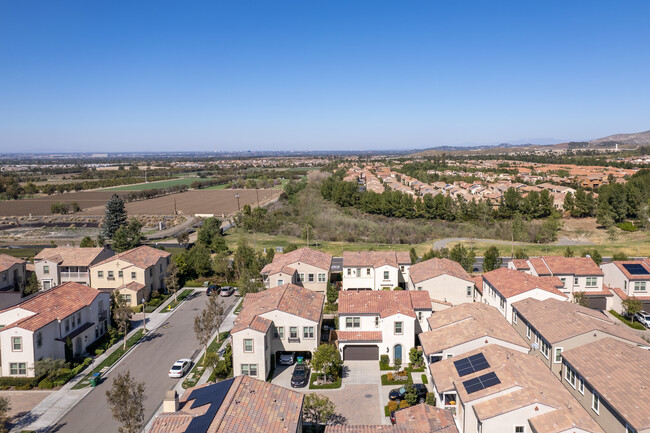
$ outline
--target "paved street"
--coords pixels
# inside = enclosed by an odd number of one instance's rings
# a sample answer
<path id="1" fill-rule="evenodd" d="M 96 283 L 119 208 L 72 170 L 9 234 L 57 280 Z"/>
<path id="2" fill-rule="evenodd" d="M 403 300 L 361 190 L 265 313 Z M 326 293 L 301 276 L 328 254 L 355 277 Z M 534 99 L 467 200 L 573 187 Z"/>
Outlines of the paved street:
<path id="1" fill-rule="evenodd" d="M 149 336 L 148 340 L 141 343 L 116 366 L 105 378 L 104 382 L 92 391 L 59 422 L 51 431 L 68 432 L 100 432 L 113 433 L 117 431 L 118 425 L 107 406 L 105 392 L 110 388 L 114 375 L 128 370 L 138 381 L 145 382 L 147 399 L 145 401 L 145 423 L 151 418 L 160 405 L 166 391 L 174 388 L 180 379 L 170 379 L 167 374 L 170 367 L 177 359 L 195 356 L 200 350 L 193 331 L 194 318 L 204 306 L 207 298 L 204 292 L 198 292 L 181 304 L 178 311 L 173 314 L 166 323 Z M 239 298 L 231 297 L 223 298 L 227 309 L 231 308 Z"/>

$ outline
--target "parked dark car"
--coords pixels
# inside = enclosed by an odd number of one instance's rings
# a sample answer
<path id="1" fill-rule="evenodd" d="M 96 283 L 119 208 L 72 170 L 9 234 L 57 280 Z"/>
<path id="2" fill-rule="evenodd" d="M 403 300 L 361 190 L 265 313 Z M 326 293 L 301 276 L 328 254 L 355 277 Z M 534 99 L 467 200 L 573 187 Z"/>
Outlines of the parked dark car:
<path id="1" fill-rule="evenodd" d="M 214 293 L 218 293 L 220 289 L 220 286 L 218 285 L 209 285 L 206 291 L 207 296 L 211 296 Z"/>
<path id="2" fill-rule="evenodd" d="M 418 403 L 422 403 L 426 400 L 426 396 L 428 392 L 426 386 L 422 384 L 414 384 L 412 385 L 406 385 L 399 388 L 394 389 L 389 392 L 389 399 L 393 401 L 400 401 L 405 399 L 406 394 L 408 386 L 413 386 L 415 389 L 418 401 Z"/>
<path id="3" fill-rule="evenodd" d="M 309 376 L 310 371 L 308 367 L 304 364 L 296 364 L 293 371 L 291 379 L 291 387 L 304 387 L 308 384 L 309 380 Z"/>
<path id="4" fill-rule="evenodd" d="M 295 361 L 295 352 L 283 352 L 279 354 L 278 359 L 278 363 L 282 365 L 293 365 Z"/>

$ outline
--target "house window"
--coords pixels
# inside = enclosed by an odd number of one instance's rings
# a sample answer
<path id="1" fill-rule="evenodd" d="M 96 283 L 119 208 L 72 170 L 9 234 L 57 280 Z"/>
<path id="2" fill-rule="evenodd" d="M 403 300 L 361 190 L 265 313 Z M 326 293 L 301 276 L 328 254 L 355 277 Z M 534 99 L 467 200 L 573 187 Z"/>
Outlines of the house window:
<path id="1" fill-rule="evenodd" d="M 351 268 L 348 268 L 347 271 L 347 275 L 350 276 L 351 276 Z"/>
<path id="2" fill-rule="evenodd" d="M 530 325 L 527 324 L 526 327 L 526 335 L 529 340 L 531 339 L 531 330 Z"/>
<path id="3" fill-rule="evenodd" d="M 634 291 L 636 292 L 645 291 L 646 289 L 646 282 L 642 282 L 636 281 L 638 282 L 634 282 Z"/>
<path id="4" fill-rule="evenodd" d="M 555 350 L 554 363 L 561 363 L 562 361 L 562 356 L 563 348 L 559 347 L 558 346 Z"/>
<path id="5" fill-rule="evenodd" d="M 308 327 L 303 327 L 303 338 L 308 339 L 313 339 L 314 337 L 314 327 L 312 326 Z"/>
<path id="6" fill-rule="evenodd" d="M 121 270 L 119 271 L 118 272 L 118 276 L 119 278 L 123 278 L 123 271 Z"/>
<path id="7" fill-rule="evenodd" d="M 383 279 L 386 280 L 390 279 L 389 278 L 389 271 L 384 271 L 383 275 Z"/>
<path id="8" fill-rule="evenodd" d="M 278 279 L 277 281 L 277 285 L 280 286 L 284 284 L 284 283 L 283 279 Z"/>
<path id="9" fill-rule="evenodd" d="M 404 272 L 404 266 L 402 266 L 404 265 L 400 266 L 400 271 L 403 272 Z"/>
<path id="10" fill-rule="evenodd" d="M 112 271 L 108 271 L 108 279 L 114 279 L 114 272 Z"/>
<path id="11" fill-rule="evenodd" d="M 311 274 L 308 274 L 308 281 L 310 282 L 314 282 L 315 280 L 315 275 L 313 273 L 309 273 Z"/>
<path id="12" fill-rule="evenodd" d="M 12 351 L 22 351 L 22 337 L 12 337 L 11 342 L 12 340 Z"/>
<path id="13" fill-rule="evenodd" d="M 70 319 L 68 319 L 70 318 L 66 319 L 64 323 L 65 325 L 65 331 L 67 334 L 70 330 Z"/>
<path id="14" fill-rule="evenodd" d="M 419 291 L 423 290 L 423 287 L 422 286 L 418 286 L 417 289 Z"/>
<path id="15" fill-rule="evenodd" d="M 325 282 L 326 282 L 326 274 L 324 273 L 319 273 L 318 276 L 318 282 L 322 283 Z"/>
<path id="16" fill-rule="evenodd" d="M 275 330 L 274 334 L 274 338 L 279 339 L 283 339 L 284 337 L 284 327 L 277 327 Z"/>
<path id="17" fill-rule="evenodd" d="M 538 344 L 539 344 L 539 334 L 535 333 L 535 343 Z"/>
<path id="18" fill-rule="evenodd" d="M 135 280 L 137 278 L 136 273 L 137 272 L 131 272 L 131 279 Z"/>
<path id="19" fill-rule="evenodd" d="M 290 334 L 289 338 L 294 339 L 298 338 L 298 327 L 290 327 Z"/>
<path id="20" fill-rule="evenodd" d="M 377 316 L 375 316 L 375 326 L 376 328 L 379 327 L 379 317 Z"/>
<path id="21" fill-rule="evenodd" d="M 104 277 L 103 272 L 104 271 L 98 271 L 97 273 L 97 277 L 99 278 L 103 278 Z"/>
<path id="22" fill-rule="evenodd" d="M 423 317 L 423 313 L 422 312 L 418 312 L 418 320 L 421 321 Z"/>
<path id="23" fill-rule="evenodd" d="M 395 335 L 399 335 L 403 334 L 403 322 L 395 322 L 394 325 L 394 331 Z"/>
<path id="24" fill-rule="evenodd" d="M 630 426 L 626 424 L 626 428 L 625 433 L 637 433 L 637 431 L 633 428 Z"/>
<path id="25" fill-rule="evenodd" d="M 584 395 L 584 380 L 581 378 L 579 378 L 578 381 L 578 391 L 582 394 Z"/>
<path id="26" fill-rule="evenodd" d="M 525 433 L 525 426 L 515 426 L 514 432 L 517 433 Z"/>
<path id="27" fill-rule="evenodd" d="M 38 348 L 42 347 L 42 331 L 41 333 L 40 331 L 36 333 L 36 344 Z"/>
<path id="28" fill-rule="evenodd" d="M 571 384 L 574 389 L 576 386 L 576 378 L 575 371 L 572 369 L 567 365 L 566 367 L 565 374 L 565 380 Z"/>
<path id="29" fill-rule="evenodd" d="M 594 390 L 592 397 L 592 409 L 598 414 L 599 414 L 599 410 L 600 400 L 599 396 Z"/>
<path id="30" fill-rule="evenodd" d="M 543 339 L 541 342 L 541 351 L 544 356 L 548 359 L 549 357 L 549 346 Z"/>
<path id="31" fill-rule="evenodd" d="M 566 278 L 560 278 L 560 279 L 562 283 L 562 285 L 566 287 Z"/>
<path id="32" fill-rule="evenodd" d="M 253 339 L 245 339 L 243 340 L 244 348 L 244 352 L 247 353 L 252 353 L 253 351 Z"/>
<path id="33" fill-rule="evenodd" d="M 371 271 L 370 268 L 367 268 L 366 271 L 366 275 L 369 276 L 371 275 Z"/>
<path id="34" fill-rule="evenodd" d="M 300 273 L 299 275 L 298 273 L 298 281 L 300 282 L 304 282 L 305 280 L 305 278 L 304 273 Z"/>
<path id="35" fill-rule="evenodd" d="M 597 277 L 587 277 L 586 280 L 586 286 L 589 287 L 593 287 L 597 286 Z"/>
<path id="36" fill-rule="evenodd" d="M 503 309 L 505 308 L 505 300 L 504 298 L 500 298 L 500 308 Z"/>
<path id="37" fill-rule="evenodd" d="M 10 374 L 13 375 L 26 375 L 26 363 L 10 363 Z"/>
<path id="38" fill-rule="evenodd" d="M 257 375 L 257 364 L 241 364 L 241 374 L 256 377 Z"/>
<path id="39" fill-rule="evenodd" d="M 579 283 L 579 279 L 580 278 L 576 277 L 574 279 L 574 285 L 578 285 Z"/>
<path id="40" fill-rule="evenodd" d="M 472 293 L 473 291 L 472 286 L 467 286 L 467 289 L 466 296 L 470 297 L 471 295 L 472 297 Z"/>
<path id="41" fill-rule="evenodd" d="M 346 328 L 359 328 L 360 326 L 360 317 L 347 317 L 346 320 Z"/>
<path id="42" fill-rule="evenodd" d="M 122 294 L 121 296 L 124 301 L 125 301 L 127 305 L 130 305 L 132 301 L 132 299 L 131 294 Z"/>
<path id="43" fill-rule="evenodd" d="M 49 274 L 49 265 L 48 267 L 47 265 L 43 267 L 43 273 L 45 274 Z"/>

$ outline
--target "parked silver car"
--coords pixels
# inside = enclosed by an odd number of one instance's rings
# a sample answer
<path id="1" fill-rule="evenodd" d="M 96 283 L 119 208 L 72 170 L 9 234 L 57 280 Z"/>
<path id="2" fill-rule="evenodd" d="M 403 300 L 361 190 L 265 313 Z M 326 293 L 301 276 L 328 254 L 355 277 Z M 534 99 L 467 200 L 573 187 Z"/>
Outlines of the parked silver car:
<path id="1" fill-rule="evenodd" d="M 650 328 L 650 313 L 647 312 L 643 310 L 634 315 L 633 320 L 636 321 L 640 323 L 647 328 Z"/>

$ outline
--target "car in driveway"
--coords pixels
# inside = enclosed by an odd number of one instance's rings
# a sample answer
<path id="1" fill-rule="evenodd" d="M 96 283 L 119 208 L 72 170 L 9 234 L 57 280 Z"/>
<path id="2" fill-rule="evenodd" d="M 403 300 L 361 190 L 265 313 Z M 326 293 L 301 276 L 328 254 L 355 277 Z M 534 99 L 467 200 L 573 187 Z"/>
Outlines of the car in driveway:
<path id="1" fill-rule="evenodd" d="M 220 290 L 220 286 L 218 285 L 209 285 L 206 291 L 206 295 L 209 296 L 210 296 L 214 293 L 218 293 Z"/>
<path id="2" fill-rule="evenodd" d="M 192 363 L 191 359 L 180 359 L 174 363 L 168 373 L 170 378 L 180 378 L 184 376 L 190 368 Z"/>
<path id="3" fill-rule="evenodd" d="M 293 365 L 295 361 L 295 352 L 283 352 L 279 354 L 278 359 L 278 363 L 281 365 Z"/>
<path id="4" fill-rule="evenodd" d="M 238 287 L 235 287 L 234 290 L 234 296 L 236 297 L 240 297 L 241 295 L 241 294 Z"/>
<path id="5" fill-rule="evenodd" d="M 649 328 L 650 326 L 650 313 L 647 312 L 643 310 L 641 311 L 636 313 L 633 318 L 635 322 L 636 321 L 640 323 L 647 328 Z"/>
<path id="6" fill-rule="evenodd" d="M 231 286 L 223 286 L 219 291 L 220 296 L 225 297 L 227 297 L 233 294 L 234 292 L 234 288 Z"/>
<path id="7" fill-rule="evenodd" d="M 412 385 L 406 385 L 399 388 L 394 389 L 389 392 L 389 399 L 392 401 L 396 401 L 398 402 L 404 400 L 409 386 L 413 386 L 415 389 L 418 403 L 425 402 L 428 391 L 424 384 L 414 384 Z"/>
<path id="8" fill-rule="evenodd" d="M 308 384 L 310 375 L 309 376 L 310 371 L 306 364 L 296 364 L 293 372 L 291 378 L 291 386 L 295 388 L 300 387 L 304 387 Z"/>

